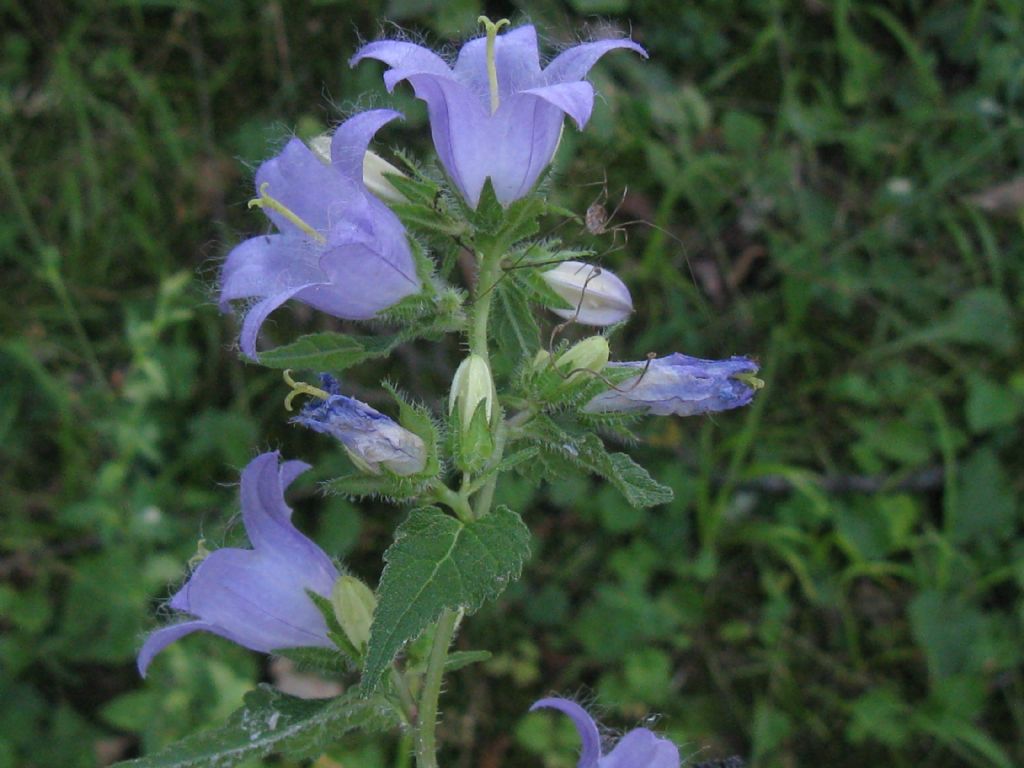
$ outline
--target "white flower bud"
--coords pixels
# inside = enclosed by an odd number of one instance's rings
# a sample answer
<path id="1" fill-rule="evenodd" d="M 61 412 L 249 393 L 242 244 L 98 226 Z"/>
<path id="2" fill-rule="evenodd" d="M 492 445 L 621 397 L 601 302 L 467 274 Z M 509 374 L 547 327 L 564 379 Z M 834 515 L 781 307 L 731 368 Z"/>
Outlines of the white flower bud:
<path id="1" fill-rule="evenodd" d="M 371 151 L 367 151 L 364 156 L 363 169 L 363 181 L 369 191 L 384 202 L 402 203 L 407 201 L 406 197 L 388 180 L 388 175 L 405 176 L 399 169 Z"/>
<path id="2" fill-rule="evenodd" d="M 611 325 L 627 319 L 634 309 L 628 287 L 610 271 L 582 262 L 566 260 L 553 269 L 543 272 L 541 276 L 556 293 L 572 305 L 572 309 L 550 308 L 554 313 L 565 319 L 572 319 L 581 324 L 601 327 Z"/>
<path id="3" fill-rule="evenodd" d="M 458 404 L 461 429 L 467 430 L 480 403 L 484 403 L 486 417 L 489 422 L 493 413 L 494 386 L 489 367 L 486 361 L 479 355 L 471 354 L 461 363 L 454 376 L 449 401 L 449 413 L 450 415 Z"/>
<path id="4" fill-rule="evenodd" d="M 378 198 L 385 202 L 407 202 L 405 196 L 388 180 L 387 175 L 405 176 L 398 168 L 388 162 L 372 151 L 367 150 L 364 155 L 363 166 L 363 181 L 368 190 Z M 327 165 L 331 165 L 331 152 L 332 134 L 324 134 L 309 140 L 309 146 L 318 159 Z"/>

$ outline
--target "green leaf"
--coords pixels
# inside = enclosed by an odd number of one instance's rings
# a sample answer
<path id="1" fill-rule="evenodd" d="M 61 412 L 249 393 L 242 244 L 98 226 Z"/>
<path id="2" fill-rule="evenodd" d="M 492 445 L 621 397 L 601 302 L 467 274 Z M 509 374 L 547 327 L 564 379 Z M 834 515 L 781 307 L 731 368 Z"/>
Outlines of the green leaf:
<path id="1" fill-rule="evenodd" d="M 318 371 L 341 371 L 373 358 L 385 357 L 401 344 L 419 338 L 438 339 L 445 333 L 457 330 L 462 327 L 461 296 L 457 291 L 445 291 L 436 298 L 413 296 L 388 309 L 387 318 L 409 324 L 396 333 L 388 335 L 349 335 L 332 332 L 323 332 L 302 336 L 294 342 L 260 353 L 259 363 L 269 368 L 284 369 L 291 368 Z"/>
<path id="2" fill-rule="evenodd" d="M 319 371 L 341 371 L 372 358 L 386 356 L 404 340 L 401 335 L 375 337 L 371 336 L 352 336 L 331 332 L 323 332 L 303 336 L 294 342 L 260 353 L 259 362 L 267 367 L 281 369 L 292 368 Z"/>
<path id="3" fill-rule="evenodd" d="M 473 664 L 488 661 L 492 656 L 491 652 L 483 650 L 475 651 L 457 651 L 450 654 L 445 664 L 445 672 L 451 672 Z"/>
<path id="4" fill-rule="evenodd" d="M 475 612 L 487 598 L 495 598 L 512 580 L 517 579 L 530 552 L 530 534 L 518 514 L 502 506 L 491 514 L 471 522 L 463 522 L 445 514 L 434 506 L 415 510 L 397 530 L 395 540 L 384 556 L 386 562 L 377 595 L 378 601 L 371 632 L 362 685 L 368 692 L 377 687 L 387 668 L 404 643 L 416 637 L 447 609 Z"/>
<path id="5" fill-rule="evenodd" d="M 315 758 L 343 734 L 354 729 L 383 729 L 397 723 L 398 719 L 383 697 L 358 696 L 354 691 L 333 699 L 309 700 L 286 695 L 268 686 L 262 686 L 246 695 L 243 707 L 234 713 L 224 726 L 185 738 L 150 756 L 118 764 L 124 768 L 189 768 L 215 765 L 219 768 L 229 768 L 245 759 L 263 757 L 275 751 L 296 759 Z"/>
<path id="6" fill-rule="evenodd" d="M 674 496 L 672 489 L 655 481 L 646 470 L 624 453 L 609 453 L 598 436 L 592 433 L 576 436 L 564 430 L 548 417 L 538 417 L 529 425 L 540 445 L 543 453 L 557 461 L 547 465 L 557 471 L 558 464 L 568 464 L 585 469 L 604 478 L 620 491 L 630 504 L 638 508 L 649 507 L 670 502 Z"/>
<path id="7" fill-rule="evenodd" d="M 495 286 L 495 306 L 492 315 L 491 324 L 494 336 L 500 349 L 509 359 L 513 366 L 531 357 L 541 348 L 540 331 L 527 295 L 517 280 L 511 278 L 506 274 Z"/>

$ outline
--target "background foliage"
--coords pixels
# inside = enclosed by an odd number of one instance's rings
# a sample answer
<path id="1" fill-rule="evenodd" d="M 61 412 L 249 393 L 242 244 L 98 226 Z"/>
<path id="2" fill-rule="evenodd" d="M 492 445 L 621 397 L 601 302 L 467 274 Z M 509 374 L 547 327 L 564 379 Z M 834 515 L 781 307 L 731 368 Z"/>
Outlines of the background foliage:
<path id="1" fill-rule="evenodd" d="M 639 310 L 614 350 L 621 359 L 680 350 L 701 356 L 759 353 L 769 385 L 752 408 L 707 419 L 651 419 L 639 454 L 677 494 L 672 504 L 639 511 L 597 483 L 506 483 L 499 500 L 524 512 L 535 538 L 524 580 L 466 624 L 459 646 L 495 650 L 492 660 L 455 674 L 443 701 L 449 766 L 574 765 L 575 737 L 568 723 L 524 711 L 542 693 L 580 691 L 612 726 L 630 727 L 649 712 L 664 713 L 659 725 L 699 759 L 740 752 L 758 766 L 1008 766 L 1024 763 L 1024 543 L 1021 539 L 1024 227 L 1024 8 L 1016 0 L 904 2 L 574 0 L 482 6 L 474 1 L 269 2 L 156 0 L 42 2 L 4 5 L 0 91 L 0 281 L 0 437 L 0 766 L 89 766 L 140 753 L 228 715 L 255 681 L 305 684 L 279 661 L 267 662 L 216 638 L 197 636 L 167 649 L 143 684 L 133 669 L 138 642 L 204 536 L 209 547 L 241 539 L 233 523 L 236 470 L 261 448 L 312 461 L 323 478 L 343 463 L 332 444 L 286 425 L 277 375 L 240 363 L 230 344 L 235 329 L 210 300 L 220 257 L 260 220 L 246 210 L 252 167 L 291 134 L 316 135 L 354 108 L 384 103 L 375 66 L 349 71 L 344 60 L 388 18 L 438 41 L 472 33 L 478 12 L 530 17 L 557 47 L 597 15 L 650 48 L 650 62 L 610 55 L 592 77 L 605 97 L 585 134 L 567 129 L 557 168 L 556 200 L 581 213 L 597 198 L 624 226 L 591 242 L 633 290 Z M 363 578 L 374 578 L 400 510 L 320 497 L 308 478 L 293 497 L 303 525 Z M 437 404 L 458 351 L 419 343 L 349 374 L 345 387 L 380 403 L 382 376 Z M 408 765 L 408 745 L 385 736 L 354 740 L 320 765 Z M 333 323 L 296 305 L 266 326 L 269 342 Z M 424 110 L 403 91 L 397 100 L 410 119 L 387 138 L 426 151 Z"/>

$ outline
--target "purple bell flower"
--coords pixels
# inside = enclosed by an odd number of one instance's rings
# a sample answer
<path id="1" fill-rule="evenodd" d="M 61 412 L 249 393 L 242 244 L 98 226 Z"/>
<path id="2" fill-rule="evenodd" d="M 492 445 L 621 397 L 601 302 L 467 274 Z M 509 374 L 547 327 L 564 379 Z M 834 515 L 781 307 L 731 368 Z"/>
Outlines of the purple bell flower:
<path id="1" fill-rule="evenodd" d="M 759 370 L 759 365 L 748 357 L 735 356 L 723 361 L 706 360 L 676 353 L 650 361 L 612 363 L 609 367 L 629 367 L 646 370 L 636 377 L 626 380 L 616 387 L 594 397 L 583 409 L 587 412 L 641 412 L 654 415 L 674 415 L 686 416 L 741 407 L 750 403 L 757 389 L 763 387 L 763 382 L 752 375 Z"/>
<path id="2" fill-rule="evenodd" d="M 469 205 L 476 209 L 486 178 L 490 178 L 498 201 L 504 206 L 528 194 L 553 157 L 560 138 L 565 115 L 569 115 L 581 130 L 592 115 L 594 87 L 583 79 L 601 56 L 619 47 L 632 50 L 647 58 L 646 50 L 629 39 L 611 39 L 581 44 L 565 50 L 542 69 L 534 26 L 524 25 L 493 39 L 493 56 L 488 55 L 488 36 L 475 38 L 464 44 L 453 67 L 428 48 L 404 41 L 384 40 L 364 45 L 349 62 L 351 66 L 366 58 L 378 59 L 391 67 L 383 76 L 389 93 L 403 79 L 411 83 L 416 96 L 427 103 L 433 141 L 442 165 Z"/>
<path id="3" fill-rule="evenodd" d="M 617 743 L 609 754 L 602 756 L 601 739 L 596 722 L 581 706 L 569 700 L 561 698 L 545 698 L 538 701 L 531 707 L 530 712 L 542 708 L 550 708 L 558 710 L 570 717 L 581 738 L 582 748 L 577 768 L 680 768 L 680 758 L 677 747 L 669 740 L 658 736 L 646 728 L 637 728 L 626 733 Z"/>
<path id="4" fill-rule="evenodd" d="M 300 461 L 281 462 L 278 452 L 268 452 L 254 458 L 241 473 L 242 520 L 254 549 L 225 548 L 212 552 L 198 565 L 185 585 L 172 597 L 169 607 L 196 618 L 159 629 L 148 636 L 138 655 L 137 666 L 142 677 L 156 654 L 180 638 L 197 631 L 212 632 L 250 649 L 266 653 L 279 649 L 310 646 L 333 647 L 324 618 L 307 593 L 308 589 L 328 599 L 339 573 L 330 559 L 315 543 L 298 531 L 291 521 L 291 509 L 284 503 L 283 490 L 310 466 Z"/>
<path id="5" fill-rule="evenodd" d="M 362 469 L 372 474 L 380 474 L 382 467 L 397 475 L 406 476 L 422 472 L 426 464 L 426 446 L 421 438 L 362 401 L 339 394 L 338 381 L 326 374 L 321 374 L 321 382 L 326 398 L 311 400 L 293 421 L 321 433 L 330 435 L 341 442 L 350 458 Z"/>
<path id="6" fill-rule="evenodd" d="M 301 140 L 291 139 L 279 156 L 262 163 L 255 176 L 258 197 L 250 204 L 260 206 L 280 233 L 250 238 L 230 251 L 221 275 L 220 306 L 226 312 L 232 299 L 258 299 L 247 310 L 239 342 L 244 354 L 255 359 L 257 333 L 268 315 L 288 299 L 296 299 L 333 316 L 353 320 L 369 319 L 401 299 L 422 289 L 402 224 L 392 211 L 368 191 L 363 179 L 364 154 L 371 139 L 381 126 L 401 115 L 391 110 L 374 110 L 355 115 L 338 127 L 331 142 L 331 163 L 325 162 Z"/>

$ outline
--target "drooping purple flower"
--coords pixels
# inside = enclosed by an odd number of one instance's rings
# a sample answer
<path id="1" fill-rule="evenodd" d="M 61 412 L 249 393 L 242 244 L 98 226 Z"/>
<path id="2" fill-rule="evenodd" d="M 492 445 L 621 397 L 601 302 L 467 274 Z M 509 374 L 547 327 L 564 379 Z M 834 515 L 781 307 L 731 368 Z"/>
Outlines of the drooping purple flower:
<path id="1" fill-rule="evenodd" d="M 279 453 L 271 452 L 255 457 L 241 473 L 241 516 L 253 549 L 223 548 L 205 557 L 182 588 L 171 598 L 170 607 L 195 618 L 156 630 L 145 640 L 136 662 L 143 677 L 154 656 L 179 638 L 197 631 L 212 632 L 247 648 L 266 653 L 278 649 L 313 646 L 332 647 L 325 620 L 307 593 L 308 589 L 328 599 L 339 573 L 330 559 L 316 544 L 297 530 L 291 521 L 291 510 L 284 501 L 283 490 L 310 466 L 298 460 L 280 463 Z"/>
<path id="2" fill-rule="evenodd" d="M 406 476 L 422 472 L 426 462 L 426 446 L 421 438 L 363 402 L 340 394 L 337 381 L 327 374 L 321 374 L 321 385 L 329 397 L 310 401 L 293 421 L 321 433 L 328 434 L 340 441 L 353 461 L 361 468 L 373 474 L 379 474 L 382 467 L 397 475 Z"/>
<path id="3" fill-rule="evenodd" d="M 292 139 L 278 156 L 261 164 L 255 178 L 258 197 L 252 204 L 259 206 L 280 232 L 248 239 L 231 250 L 221 274 L 220 305 L 227 312 L 231 299 L 258 299 L 247 310 L 239 342 L 244 353 L 255 359 L 257 333 L 268 315 L 287 300 L 296 299 L 338 318 L 366 320 L 422 288 L 402 223 L 388 207 L 368 191 L 363 180 L 364 155 L 370 141 L 378 129 L 401 114 L 390 110 L 372 110 L 355 115 L 337 128 L 331 143 L 331 163 L 326 163 L 299 139 Z"/>
<path id="4" fill-rule="evenodd" d="M 528 24 L 493 39 L 493 57 L 488 56 L 488 36 L 478 37 L 464 44 L 453 67 L 430 49 L 404 41 L 384 40 L 364 45 L 349 62 L 351 66 L 366 58 L 378 59 L 390 67 L 383 77 L 389 93 L 403 79 L 411 84 L 416 96 L 427 103 L 434 144 L 442 165 L 469 205 L 476 209 L 486 178 L 490 178 L 497 198 L 504 206 L 528 194 L 553 157 L 559 141 L 565 115 L 570 116 L 581 130 L 587 122 L 593 109 L 594 89 L 584 78 L 600 57 L 614 49 L 627 48 L 647 57 L 645 49 L 628 39 L 612 39 L 586 43 L 567 49 L 541 69 L 536 30 Z"/>
<path id="5" fill-rule="evenodd" d="M 686 416 L 741 407 L 750 403 L 756 391 L 764 384 L 753 376 L 759 369 L 759 365 L 748 357 L 736 356 L 720 361 L 706 360 L 676 353 L 650 361 L 612 363 L 610 367 L 630 367 L 642 370 L 639 376 L 627 380 L 593 398 L 583 409 L 588 412 L 641 412 L 654 415 L 674 415 Z"/>
<path id="6" fill-rule="evenodd" d="M 658 736 L 646 728 L 637 728 L 626 733 L 616 744 L 609 754 L 602 755 L 601 737 L 596 722 L 581 706 L 567 699 L 553 697 L 539 700 L 531 707 L 530 712 L 542 708 L 551 708 L 560 711 L 570 717 L 581 738 L 582 748 L 577 768 L 680 768 L 680 758 L 677 747 L 669 740 Z"/>

